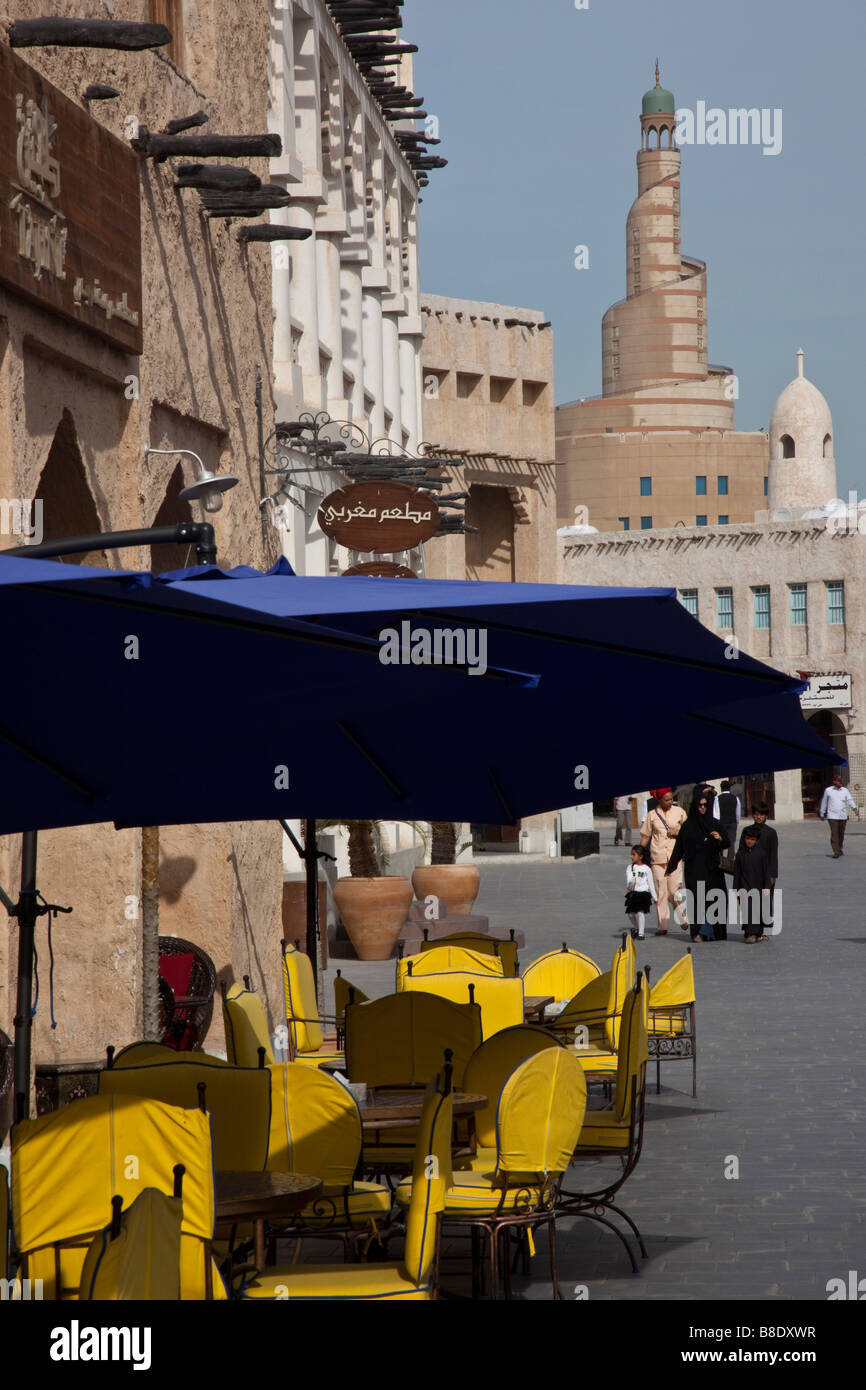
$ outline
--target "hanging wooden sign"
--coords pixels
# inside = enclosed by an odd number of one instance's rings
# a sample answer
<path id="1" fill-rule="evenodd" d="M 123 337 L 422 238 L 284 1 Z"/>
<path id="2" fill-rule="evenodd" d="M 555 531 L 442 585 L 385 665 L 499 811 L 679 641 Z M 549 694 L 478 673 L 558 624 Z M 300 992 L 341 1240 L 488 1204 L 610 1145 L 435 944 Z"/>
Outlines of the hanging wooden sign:
<path id="1" fill-rule="evenodd" d="M 142 351 L 139 161 L 130 149 L 5 46 L 0 43 L 0 283 L 49 310 L 95 332 L 126 352 L 138 354 Z"/>
<path id="2" fill-rule="evenodd" d="M 341 574 L 347 576 L 390 577 L 394 578 L 401 577 L 415 578 L 419 577 L 408 567 L 384 560 L 378 560 L 352 566 Z"/>
<path id="3" fill-rule="evenodd" d="M 322 531 L 350 549 L 363 553 L 386 554 L 410 549 L 432 537 L 440 527 L 440 514 L 434 500 L 426 494 L 405 484 L 377 481 L 349 485 L 334 492 L 324 499 L 318 511 L 318 521 Z"/>

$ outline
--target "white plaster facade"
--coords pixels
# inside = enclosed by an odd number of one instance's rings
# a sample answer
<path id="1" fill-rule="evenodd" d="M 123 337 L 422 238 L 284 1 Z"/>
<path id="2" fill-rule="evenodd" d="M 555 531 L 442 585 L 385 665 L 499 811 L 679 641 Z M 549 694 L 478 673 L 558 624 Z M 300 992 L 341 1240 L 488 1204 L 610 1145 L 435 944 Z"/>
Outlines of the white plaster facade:
<path id="1" fill-rule="evenodd" d="M 271 221 L 311 231 L 309 239 L 273 243 L 274 391 L 277 421 L 294 421 L 303 413 L 325 411 L 335 420 L 353 422 L 374 437 L 414 453 L 420 438 L 422 326 L 418 298 L 418 181 L 322 0 L 271 0 L 270 129 L 282 137 L 283 155 L 271 161 L 271 180 L 284 185 L 293 198 L 287 208 L 271 212 Z M 298 573 L 324 574 L 344 568 L 345 558 L 319 529 L 315 517 L 322 497 L 345 482 L 343 475 L 331 469 L 317 474 L 304 470 L 273 509 L 284 553 Z M 402 56 L 398 81 L 411 87 L 411 57 Z M 300 451 L 280 449 L 300 469 L 310 461 Z M 269 493 L 280 480 L 269 479 Z"/>

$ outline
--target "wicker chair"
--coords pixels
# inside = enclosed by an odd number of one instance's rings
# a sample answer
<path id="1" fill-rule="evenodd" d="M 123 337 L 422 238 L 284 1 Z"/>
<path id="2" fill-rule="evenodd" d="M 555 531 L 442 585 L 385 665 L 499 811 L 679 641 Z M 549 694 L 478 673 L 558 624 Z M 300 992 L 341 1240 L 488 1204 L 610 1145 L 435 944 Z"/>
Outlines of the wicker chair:
<path id="1" fill-rule="evenodd" d="M 160 973 L 160 1042 L 176 1050 L 201 1050 L 211 1022 L 216 988 L 216 972 L 213 960 L 198 946 L 181 938 L 159 936 Z M 181 962 L 178 957 L 192 957 Z"/>

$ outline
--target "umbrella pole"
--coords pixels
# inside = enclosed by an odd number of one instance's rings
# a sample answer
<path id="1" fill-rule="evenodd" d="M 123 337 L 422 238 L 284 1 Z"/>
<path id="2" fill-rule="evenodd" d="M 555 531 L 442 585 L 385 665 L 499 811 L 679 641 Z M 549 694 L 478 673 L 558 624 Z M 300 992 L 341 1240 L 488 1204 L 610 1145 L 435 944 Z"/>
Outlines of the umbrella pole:
<path id="1" fill-rule="evenodd" d="M 142 1035 L 145 1041 L 160 1041 L 159 1024 L 159 909 L 158 883 L 159 877 L 159 826 L 142 827 L 141 856 L 142 925 L 142 995 L 143 1003 Z"/>
<path id="2" fill-rule="evenodd" d="M 316 819 L 304 819 L 304 853 L 306 880 L 306 951 L 312 966 L 315 984 L 318 985 L 318 849 L 316 837 Z"/>
<path id="3" fill-rule="evenodd" d="M 23 833 L 20 894 L 16 914 L 19 927 L 17 1009 L 14 1021 L 15 1045 L 14 1069 L 15 1115 L 16 1121 L 29 1117 L 32 1017 L 33 955 L 37 912 L 36 887 L 37 831 L 28 831 Z"/>

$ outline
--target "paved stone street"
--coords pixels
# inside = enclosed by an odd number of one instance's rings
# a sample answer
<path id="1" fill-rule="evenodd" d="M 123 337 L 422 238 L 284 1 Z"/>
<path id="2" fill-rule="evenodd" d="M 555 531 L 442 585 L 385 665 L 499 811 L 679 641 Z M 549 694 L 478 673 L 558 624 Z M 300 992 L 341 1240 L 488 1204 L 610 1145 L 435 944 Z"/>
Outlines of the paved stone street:
<path id="1" fill-rule="evenodd" d="M 649 1252 L 638 1277 L 631 1274 L 623 1248 L 611 1233 L 586 1220 L 565 1221 L 559 1224 L 560 1282 L 566 1299 L 585 1284 L 590 1299 L 744 1299 L 825 1300 L 827 1280 L 866 1270 L 866 1180 L 863 1173 L 864 1053 L 862 1044 L 866 827 L 849 824 L 844 858 L 832 860 L 826 824 L 810 822 L 780 828 L 780 888 L 784 893 L 783 931 L 762 945 L 745 947 L 740 930 L 731 928 L 729 942 L 695 947 L 698 1047 L 698 1097 L 690 1097 L 690 1062 L 663 1064 L 661 1095 L 655 1096 L 655 1064 L 650 1067 L 643 1153 L 637 1169 L 621 1191 L 621 1204 L 639 1224 Z M 564 941 L 589 953 L 606 970 L 624 925 L 623 896 L 628 850 L 613 847 L 613 823 L 601 823 L 601 857 L 573 863 L 478 858 L 483 882 L 475 910 L 488 914 L 496 928 L 521 928 L 528 938 L 521 964 Z M 684 949 L 688 934 L 673 927 L 668 938 L 649 937 L 638 947 L 638 966 L 648 962 L 656 980 Z M 343 972 L 370 994 L 393 989 L 393 966 L 345 962 Z M 550 1299 L 542 1237 L 532 1281 L 515 1281 L 517 1297 Z M 738 1160 L 739 1179 L 724 1177 L 732 1156 Z"/>

